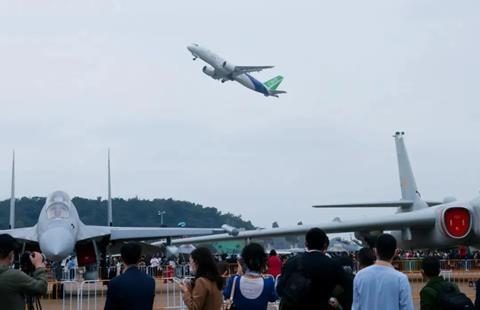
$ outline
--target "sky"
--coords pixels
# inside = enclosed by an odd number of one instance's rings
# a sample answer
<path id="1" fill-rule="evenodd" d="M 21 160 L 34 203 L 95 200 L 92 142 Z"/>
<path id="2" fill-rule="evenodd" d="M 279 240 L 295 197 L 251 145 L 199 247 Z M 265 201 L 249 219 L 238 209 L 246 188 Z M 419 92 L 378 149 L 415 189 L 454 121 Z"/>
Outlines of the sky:
<path id="1" fill-rule="evenodd" d="M 114 197 L 170 198 L 190 201 L 239 215 L 259 226 L 268 227 L 275 220 L 282 226 L 294 225 L 299 221 L 310 224 L 326 222 L 337 216 L 344 220 L 394 213 L 393 209 L 318 210 L 310 206 L 323 204 L 394 200 L 400 197 L 393 133 L 398 130 L 406 132 L 405 140 L 422 198 L 441 201 L 446 195 L 467 201 L 480 193 L 480 121 L 479 90 L 480 54 L 478 1 L 238 1 L 234 2 L 216 1 L 6 1 L 0 0 L 0 200 L 9 198 L 12 149 L 16 151 L 16 196 L 45 196 L 58 189 L 67 191 L 71 196 L 92 197 L 107 196 L 106 150 L 111 149 L 112 189 Z M 273 69 L 254 74 L 262 82 L 280 74 L 286 77 L 279 88 L 289 92 L 279 98 L 265 97 L 234 82 L 220 83 L 203 74 L 201 60 L 193 61 L 185 46 L 193 42 L 205 46 L 237 65 L 275 65 Z"/>

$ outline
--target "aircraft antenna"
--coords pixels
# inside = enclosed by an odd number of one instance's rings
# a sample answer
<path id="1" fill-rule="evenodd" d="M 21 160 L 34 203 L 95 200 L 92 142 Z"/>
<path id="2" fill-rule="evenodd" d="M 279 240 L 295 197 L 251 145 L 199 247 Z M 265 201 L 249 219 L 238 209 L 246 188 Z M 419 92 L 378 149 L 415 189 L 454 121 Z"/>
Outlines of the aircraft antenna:
<path id="1" fill-rule="evenodd" d="M 10 208 L 9 228 L 10 229 L 14 229 L 15 227 L 15 152 L 13 149 L 12 169 L 11 191 Z"/>
<path id="2" fill-rule="evenodd" d="M 111 188 L 111 179 L 110 160 L 110 149 L 108 149 L 108 226 L 113 226 L 112 211 L 112 207 Z"/>

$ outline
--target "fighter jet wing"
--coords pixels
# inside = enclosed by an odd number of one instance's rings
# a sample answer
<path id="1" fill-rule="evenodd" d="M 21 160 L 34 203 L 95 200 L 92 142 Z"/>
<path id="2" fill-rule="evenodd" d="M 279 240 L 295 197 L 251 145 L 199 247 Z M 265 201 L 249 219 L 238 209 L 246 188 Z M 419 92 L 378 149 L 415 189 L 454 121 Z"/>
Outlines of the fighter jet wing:
<path id="1" fill-rule="evenodd" d="M 246 73 L 254 72 L 258 72 L 263 70 L 272 68 L 275 66 L 235 66 L 234 70 L 233 75 L 238 75 Z"/>
<path id="2" fill-rule="evenodd" d="M 348 221 L 320 223 L 316 225 L 301 225 L 289 227 L 256 230 L 240 231 L 237 236 L 233 236 L 226 234 L 220 234 L 209 236 L 196 237 L 177 239 L 172 240 L 172 244 L 181 244 L 207 242 L 215 241 L 232 240 L 237 239 L 279 237 L 293 235 L 303 235 L 310 229 L 314 227 L 322 228 L 327 233 L 340 233 L 345 232 L 368 231 L 401 230 L 402 228 L 431 227 L 435 225 L 435 219 L 429 209 L 405 213 L 398 213 L 393 215 Z"/>
<path id="3" fill-rule="evenodd" d="M 37 232 L 36 225 L 31 227 L 17 228 L 5 230 L 0 230 L 0 234 L 10 234 L 11 236 L 19 241 L 38 242 Z"/>
<path id="4" fill-rule="evenodd" d="M 207 228 L 183 228 L 147 227 L 120 227 L 98 226 L 84 225 L 81 230 L 81 233 L 78 239 L 81 240 L 91 239 L 103 236 L 110 235 L 110 240 L 145 240 L 158 239 L 168 237 L 174 237 L 198 235 L 207 235 L 209 234 L 225 232 L 225 229 Z"/>

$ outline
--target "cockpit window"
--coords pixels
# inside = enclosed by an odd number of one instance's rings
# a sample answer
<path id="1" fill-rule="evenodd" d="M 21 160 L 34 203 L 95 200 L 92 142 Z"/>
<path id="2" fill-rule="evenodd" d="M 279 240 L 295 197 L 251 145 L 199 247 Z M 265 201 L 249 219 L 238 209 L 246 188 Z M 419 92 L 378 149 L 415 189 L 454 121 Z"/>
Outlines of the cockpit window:
<path id="1" fill-rule="evenodd" d="M 68 206 L 62 203 L 54 203 L 48 207 L 47 212 L 47 217 L 48 219 L 61 218 L 68 218 L 69 216 L 69 211 Z"/>

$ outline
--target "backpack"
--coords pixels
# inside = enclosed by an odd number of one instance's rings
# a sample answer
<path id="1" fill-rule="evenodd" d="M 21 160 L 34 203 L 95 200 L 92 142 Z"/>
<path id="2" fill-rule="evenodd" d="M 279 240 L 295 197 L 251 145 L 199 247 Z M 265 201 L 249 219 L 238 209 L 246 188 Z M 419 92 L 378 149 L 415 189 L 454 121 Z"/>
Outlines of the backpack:
<path id="1" fill-rule="evenodd" d="M 442 285 L 441 289 L 437 290 L 438 294 L 438 304 L 441 310 L 464 310 L 475 309 L 474 305 L 472 302 L 465 294 L 458 291 L 455 288 L 451 283 L 447 282 L 446 281 L 446 285 Z"/>
<path id="2" fill-rule="evenodd" d="M 303 256 L 299 255 L 296 260 L 297 266 L 296 270 L 292 272 L 288 279 L 286 279 L 285 287 L 282 294 L 280 305 L 280 310 L 289 309 L 298 309 L 298 308 L 309 294 L 310 292 L 312 282 L 305 274 L 302 261 L 302 257 Z"/>

